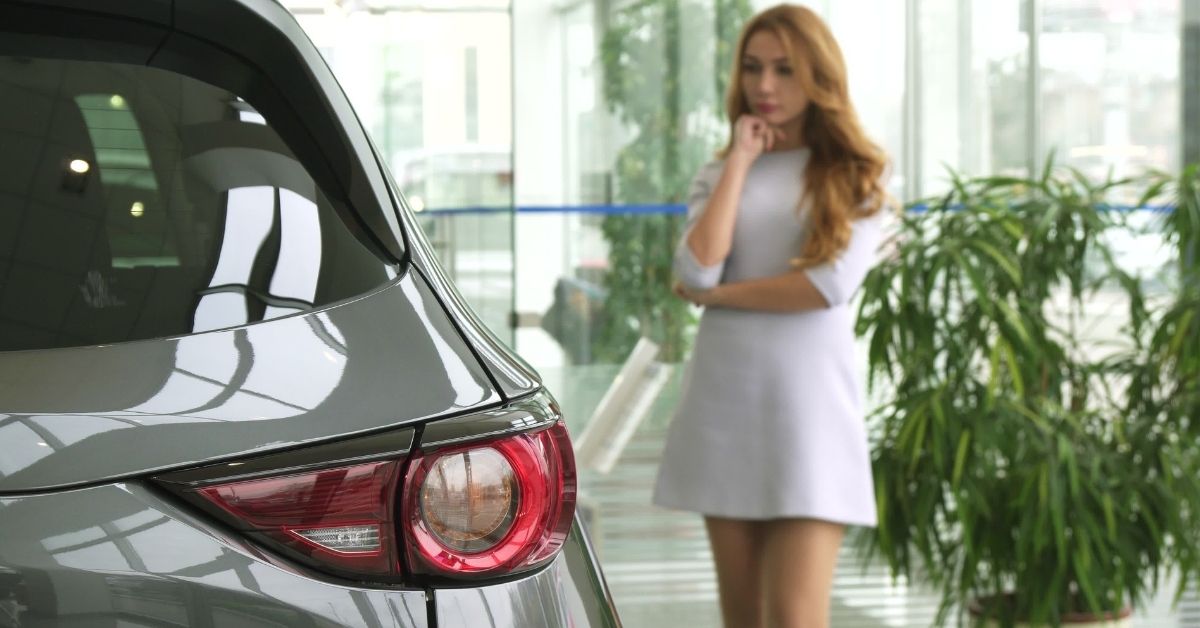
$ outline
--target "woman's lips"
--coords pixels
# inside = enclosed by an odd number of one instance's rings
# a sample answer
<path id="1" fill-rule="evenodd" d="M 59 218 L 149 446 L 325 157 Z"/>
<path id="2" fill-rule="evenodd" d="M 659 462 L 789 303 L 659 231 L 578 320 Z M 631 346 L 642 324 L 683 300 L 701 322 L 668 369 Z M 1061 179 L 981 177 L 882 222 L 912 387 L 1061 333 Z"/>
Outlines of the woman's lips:
<path id="1" fill-rule="evenodd" d="M 778 108 L 776 105 L 763 103 L 758 103 L 760 104 L 756 104 L 756 108 L 760 113 L 765 114 L 769 114 L 777 110 Z"/>

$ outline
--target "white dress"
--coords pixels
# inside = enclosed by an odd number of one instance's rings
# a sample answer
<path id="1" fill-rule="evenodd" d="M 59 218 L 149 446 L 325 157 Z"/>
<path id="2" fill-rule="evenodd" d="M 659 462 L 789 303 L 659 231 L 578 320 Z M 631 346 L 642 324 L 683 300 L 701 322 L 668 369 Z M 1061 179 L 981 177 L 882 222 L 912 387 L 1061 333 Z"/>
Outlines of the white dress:
<path id="1" fill-rule="evenodd" d="M 812 518 L 851 525 L 875 526 L 876 511 L 864 416 L 864 394 L 853 336 L 853 313 L 848 302 L 877 258 L 886 211 L 854 223 L 849 247 L 834 261 L 805 271 L 832 307 L 796 313 L 774 313 L 706 307 L 684 376 L 681 400 L 671 423 L 654 493 L 656 505 L 736 519 Z M 703 167 L 694 180 L 688 198 L 688 224 L 675 255 L 675 272 L 682 282 L 697 289 L 789 272 L 789 261 L 800 254 L 807 235 L 806 216 L 796 211 L 803 189 L 803 171 L 810 154 L 806 149 L 761 154 L 748 173 L 738 209 L 731 251 L 724 263 L 702 267 L 686 244 L 687 233 L 703 209 L 721 173 L 722 163 L 714 162 Z"/>

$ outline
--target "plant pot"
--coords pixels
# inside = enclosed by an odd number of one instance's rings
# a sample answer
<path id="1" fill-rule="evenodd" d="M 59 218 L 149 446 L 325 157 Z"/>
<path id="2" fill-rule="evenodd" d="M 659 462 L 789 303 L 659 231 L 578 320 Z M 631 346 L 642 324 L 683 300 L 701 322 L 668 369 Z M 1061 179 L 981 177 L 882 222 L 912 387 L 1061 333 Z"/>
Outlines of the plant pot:
<path id="1" fill-rule="evenodd" d="M 1132 624 L 1131 618 L 1132 612 L 1128 607 L 1120 611 L 1099 616 L 1089 613 L 1067 613 L 1062 617 L 1061 625 L 1070 628 L 1131 628 Z M 974 628 L 1002 628 L 1003 624 L 995 619 L 983 617 L 982 610 L 983 606 L 977 600 L 971 602 L 968 609 L 971 619 L 970 625 Z M 1032 624 L 1025 622 L 1017 622 L 1013 628 L 1048 628 L 1050 624 Z"/>

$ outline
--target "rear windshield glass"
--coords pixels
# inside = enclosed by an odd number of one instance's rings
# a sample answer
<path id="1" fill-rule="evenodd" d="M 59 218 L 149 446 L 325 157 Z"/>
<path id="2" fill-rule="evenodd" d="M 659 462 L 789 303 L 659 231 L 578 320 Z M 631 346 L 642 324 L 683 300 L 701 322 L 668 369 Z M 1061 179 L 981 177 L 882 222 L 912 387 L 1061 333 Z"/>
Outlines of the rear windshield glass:
<path id="1" fill-rule="evenodd" d="M 393 271 L 352 235 L 337 211 L 263 116 L 237 95 L 175 73 L 147 67 L 109 63 L 0 57 L 0 351 L 88 345 L 191 333 L 236 326 L 304 311 L 360 294 L 387 282 Z"/>

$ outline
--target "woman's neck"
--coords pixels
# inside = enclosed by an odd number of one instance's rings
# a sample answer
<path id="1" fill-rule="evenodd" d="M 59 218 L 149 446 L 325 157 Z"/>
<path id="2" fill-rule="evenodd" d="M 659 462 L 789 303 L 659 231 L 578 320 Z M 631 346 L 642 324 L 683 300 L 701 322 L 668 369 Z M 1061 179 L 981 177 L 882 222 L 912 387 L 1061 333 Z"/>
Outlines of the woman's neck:
<path id="1" fill-rule="evenodd" d="M 772 149 L 773 152 L 792 150 L 803 148 L 806 146 L 803 136 L 803 119 L 802 117 L 778 128 L 783 131 L 783 136 L 776 141 Z"/>

